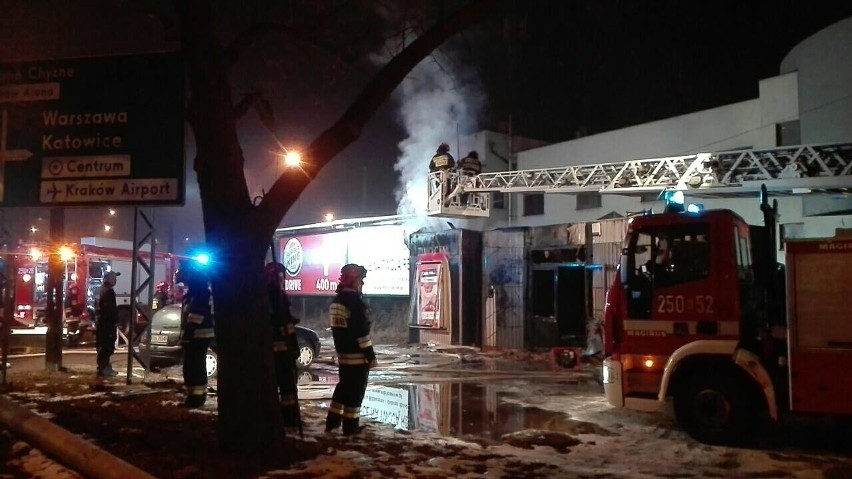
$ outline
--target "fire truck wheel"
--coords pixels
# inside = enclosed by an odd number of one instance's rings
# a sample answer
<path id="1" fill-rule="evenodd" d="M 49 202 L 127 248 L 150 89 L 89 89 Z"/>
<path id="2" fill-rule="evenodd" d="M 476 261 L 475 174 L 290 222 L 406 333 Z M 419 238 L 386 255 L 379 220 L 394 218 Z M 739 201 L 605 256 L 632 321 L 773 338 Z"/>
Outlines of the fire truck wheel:
<path id="1" fill-rule="evenodd" d="M 755 422 L 758 416 L 757 401 L 749 385 L 732 374 L 714 373 L 696 375 L 676 393 L 674 399 L 675 414 L 679 422 L 688 434 L 699 441 L 710 444 L 740 444 L 747 441 L 755 430 Z"/>

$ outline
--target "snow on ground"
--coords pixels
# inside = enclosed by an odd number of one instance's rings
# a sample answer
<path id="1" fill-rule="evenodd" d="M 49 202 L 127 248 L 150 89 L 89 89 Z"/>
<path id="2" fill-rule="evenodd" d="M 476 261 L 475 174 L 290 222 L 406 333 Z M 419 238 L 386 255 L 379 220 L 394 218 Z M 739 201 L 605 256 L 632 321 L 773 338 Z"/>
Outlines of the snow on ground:
<path id="1" fill-rule="evenodd" d="M 401 385 L 480 383 L 490 394 L 483 410 L 476 414 L 498 417 L 499 404 L 515 405 L 521 412 L 544 411 L 542 421 L 532 422 L 533 413 L 522 418 L 517 429 L 494 438 L 486 432 L 460 435 L 445 429 L 441 433 L 399 429 L 371 420 L 365 434 L 345 439 L 324 432 L 322 423 L 334 383 L 315 381 L 299 386 L 305 420 L 304 441 L 329 445 L 320 456 L 285 470 L 271 470 L 263 477 L 278 478 L 483 478 L 611 478 L 650 479 L 700 477 L 705 478 L 759 478 L 838 479 L 852 478 L 851 441 L 836 450 L 798 445 L 764 450 L 710 446 L 693 441 L 675 425 L 670 411 L 646 413 L 616 409 L 607 404 L 598 385 L 587 377 L 567 371 L 486 368 L 482 370 L 441 370 L 450 363 L 405 369 L 405 359 L 387 360 L 372 378 L 373 388 Z M 12 459 L 17 467 L 35 478 L 79 478 L 20 441 L 11 440 Z M 118 407 L 106 393 L 89 393 L 48 398 L 53 401 L 103 396 L 103 408 Z M 37 389 L 15 397 L 21 403 L 44 401 Z M 199 414 L 216 414 L 215 395 Z M 466 422 L 468 410 L 454 416 L 452 421 Z M 454 422 L 450 429 L 465 427 Z M 395 352 L 382 350 L 389 357 Z"/>

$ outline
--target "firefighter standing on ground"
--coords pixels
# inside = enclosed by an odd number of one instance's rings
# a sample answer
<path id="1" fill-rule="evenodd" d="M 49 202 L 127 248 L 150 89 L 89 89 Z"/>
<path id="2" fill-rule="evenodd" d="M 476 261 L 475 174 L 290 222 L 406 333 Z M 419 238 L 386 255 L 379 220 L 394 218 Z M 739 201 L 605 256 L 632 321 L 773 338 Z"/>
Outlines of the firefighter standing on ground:
<path id="1" fill-rule="evenodd" d="M 299 350 L 295 326 L 298 321 L 291 313 L 290 308 L 291 304 L 284 288 L 284 277 L 285 267 L 282 263 L 273 262 L 266 265 L 267 287 L 271 309 L 271 320 L 273 328 L 273 347 L 276 382 L 278 388 L 283 419 L 285 427 L 299 427 L 300 421 L 297 393 L 296 370 L 296 360 Z"/>
<path id="2" fill-rule="evenodd" d="M 116 376 L 117 372 L 112 369 L 111 362 L 111 356 L 115 350 L 115 343 L 117 339 L 116 329 L 119 321 L 116 297 L 114 289 L 119 273 L 113 272 L 107 272 L 104 276 L 101 290 L 97 304 L 96 319 L 97 376 L 102 377 Z"/>
<path id="3" fill-rule="evenodd" d="M 477 151 L 471 151 L 467 156 L 460 161 L 458 167 L 462 175 L 466 177 L 471 177 L 479 175 L 482 170 L 481 162 L 480 162 Z M 471 196 L 469 193 L 464 193 L 461 198 L 461 202 L 468 207 Z"/>
<path id="4" fill-rule="evenodd" d="M 183 373 L 184 383 L 187 395 L 183 406 L 193 408 L 200 407 L 206 402 L 207 390 L 207 379 L 206 354 L 214 335 L 213 303 L 207 276 L 200 266 L 191 262 L 176 272 L 175 283 L 181 282 L 186 285 L 187 291 L 183 298 L 181 320 L 181 331 L 180 340 L 184 350 Z"/>
<path id="5" fill-rule="evenodd" d="M 449 152 L 449 145 L 446 143 L 441 143 L 430 161 L 429 168 L 430 173 L 443 172 L 446 178 L 443 182 L 443 189 L 442 194 L 445 202 L 445 206 L 448 206 L 447 195 L 449 195 L 452 187 L 452 183 L 451 178 L 453 170 L 455 167 L 455 160 Z"/>
<path id="6" fill-rule="evenodd" d="M 342 268 L 338 285 L 337 294 L 329 308 L 329 315 L 339 367 L 339 382 L 335 388 L 326 421 L 326 432 L 333 431 L 342 425 L 344 435 L 357 434 L 362 429 L 359 425 L 360 409 L 366 389 L 370 369 L 376 367 L 376 358 L 370 335 L 370 323 L 367 317 L 367 308 L 362 299 L 362 289 L 366 272 L 365 268 L 356 264 L 347 264 Z"/>

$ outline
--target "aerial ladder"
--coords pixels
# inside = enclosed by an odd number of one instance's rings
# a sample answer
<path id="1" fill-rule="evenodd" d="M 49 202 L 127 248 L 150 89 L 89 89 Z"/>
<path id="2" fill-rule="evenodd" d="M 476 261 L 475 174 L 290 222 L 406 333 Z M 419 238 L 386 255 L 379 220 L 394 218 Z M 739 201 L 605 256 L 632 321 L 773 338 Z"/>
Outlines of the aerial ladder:
<path id="1" fill-rule="evenodd" d="M 431 216 L 468 218 L 490 216 L 490 192 L 523 193 L 552 193 L 575 194 L 587 192 L 623 195 L 640 195 L 661 194 L 666 191 L 688 190 L 690 196 L 715 198 L 754 195 L 762 185 L 776 194 L 795 194 L 849 192 L 852 188 L 852 143 L 787 146 L 761 150 L 738 150 L 616 162 L 562 167 L 484 173 L 474 176 L 466 176 L 448 171 L 430 172 L 427 214 Z"/>

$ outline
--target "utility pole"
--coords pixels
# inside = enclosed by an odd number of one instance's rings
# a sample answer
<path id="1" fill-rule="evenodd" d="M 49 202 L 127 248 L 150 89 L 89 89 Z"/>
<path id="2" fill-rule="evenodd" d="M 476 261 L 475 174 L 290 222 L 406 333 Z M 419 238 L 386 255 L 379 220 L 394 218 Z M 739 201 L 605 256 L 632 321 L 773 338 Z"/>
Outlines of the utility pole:
<path id="1" fill-rule="evenodd" d="M 48 273 L 45 286 L 47 303 L 46 308 L 46 321 L 47 327 L 45 351 L 45 366 L 48 371 L 57 371 L 62 369 L 62 336 L 63 306 L 64 264 L 57 247 L 64 242 L 64 208 L 51 208 L 50 213 L 50 237 L 53 247 L 48 256 Z"/>

